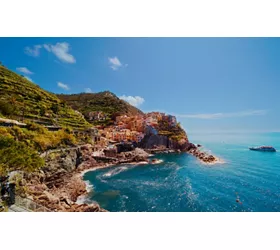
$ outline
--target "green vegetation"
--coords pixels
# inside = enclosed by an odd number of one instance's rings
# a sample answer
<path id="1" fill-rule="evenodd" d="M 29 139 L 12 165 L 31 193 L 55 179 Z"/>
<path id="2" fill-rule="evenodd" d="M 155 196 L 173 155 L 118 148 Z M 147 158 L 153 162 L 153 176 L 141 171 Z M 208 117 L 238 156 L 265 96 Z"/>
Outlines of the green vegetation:
<path id="1" fill-rule="evenodd" d="M 39 169 L 45 162 L 40 158 L 39 154 L 47 150 L 59 148 L 59 147 L 74 146 L 80 143 L 88 142 L 88 138 L 83 136 L 74 136 L 71 129 L 67 128 L 52 132 L 47 130 L 44 126 L 32 123 L 29 123 L 26 128 L 21 128 L 16 126 L 10 127 L 0 127 L 0 175 L 14 170 L 33 171 Z"/>
<path id="2" fill-rule="evenodd" d="M 74 137 L 70 129 L 60 129 L 62 130 L 52 132 L 47 130 L 46 128 L 40 125 L 31 123 L 25 128 L 21 128 L 16 126 L 10 127 L 0 127 L 0 135 L 10 138 L 16 141 L 23 142 L 27 146 L 33 149 L 38 152 L 42 152 L 49 149 L 54 149 L 60 147 L 70 146 L 74 146 L 78 142 L 78 138 Z"/>
<path id="3" fill-rule="evenodd" d="M 0 175 L 6 174 L 11 171 L 19 170 L 28 171 L 33 171 L 43 166 L 44 162 L 42 158 L 38 154 L 35 150 L 25 144 L 24 142 L 16 141 L 13 138 L 1 135 L 0 138 Z"/>
<path id="4" fill-rule="evenodd" d="M 183 128 L 181 127 L 180 123 L 178 123 L 174 126 L 169 126 L 168 122 L 164 121 L 160 121 L 159 124 L 158 128 L 159 130 L 159 135 L 164 135 L 173 140 L 178 142 L 179 141 L 182 139 L 187 139 L 187 135 Z"/>
<path id="5" fill-rule="evenodd" d="M 75 111 L 66 104 L 65 101 L 61 100 L 54 94 L 48 92 L 42 89 L 37 85 L 29 81 L 24 77 L 17 74 L 0 65 L 0 117 L 6 117 L 12 119 L 20 120 L 25 122 L 30 121 L 46 125 L 58 125 L 64 127 L 71 127 L 77 129 L 83 129 L 91 126 L 83 117 L 82 115 Z"/>
<path id="6" fill-rule="evenodd" d="M 123 100 L 119 99 L 116 95 L 108 91 L 97 93 L 86 93 L 67 95 L 58 95 L 59 98 L 63 100 L 74 109 L 82 113 L 89 122 L 89 112 L 100 111 L 107 115 L 107 119 L 104 121 L 93 122 L 93 124 L 98 125 L 109 125 L 112 121 L 116 115 L 132 115 L 143 114 L 141 111 Z"/>
<path id="7" fill-rule="evenodd" d="M 0 127 L 0 176 L 8 173 L 12 171 L 19 170 L 27 172 L 32 172 L 37 170 L 44 165 L 44 161 L 40 156 L 40 154 L 47 150 L 75 146 L 79 144 L 92 143 L 91 139 L 88 134 L 80 133 L 74 136 L 73 132 L 71 128 L 64 128 L 57 131 L 50 131 L 41 125 L 33 123 L 28 123 L 26 127 L 22 128 L 17 126 L 7 127 Z"/>

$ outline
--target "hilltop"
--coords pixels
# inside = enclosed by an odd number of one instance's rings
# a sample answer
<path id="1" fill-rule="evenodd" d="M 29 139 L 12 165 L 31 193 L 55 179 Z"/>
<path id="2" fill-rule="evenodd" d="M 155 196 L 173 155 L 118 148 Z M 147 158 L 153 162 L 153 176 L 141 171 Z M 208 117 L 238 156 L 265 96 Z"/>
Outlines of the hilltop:
<path id="1" fill-rule="evenodd" d="M 0 65 L 0 117 L 4 117 L 24 121 L 29 121 L 47 125 L 58 125 L 64 127 L 70 127 L 80 129 L 86 128 L 91 126 L 80 113 L 74 110 L 65 103 L 65 101 L 61 100 L 54 94 L 46 91 L 42 89 L 37 85 L 31 82 L 24 77 Z"/>
<path id="2" fill-rule="evenodd" d="M 93 122 L 95 124 L 101 124 L 108 125 L 113 120 L 115 116 L 120 115 L 126 115 L 131 116 L 140 114 L 143 115 L 142 111 L 131 105 L 127 102 L 119 98 L 114 94 L 108 91 L 96 93 L 85 93 L 66 95 L 63 94 L 57 95 L 60 99 L 65 101 L 68 105 L 82 113 L 89 122 L 90 120 L 90 112 L 104 112 L 105 118 L 103 121 Z"/>

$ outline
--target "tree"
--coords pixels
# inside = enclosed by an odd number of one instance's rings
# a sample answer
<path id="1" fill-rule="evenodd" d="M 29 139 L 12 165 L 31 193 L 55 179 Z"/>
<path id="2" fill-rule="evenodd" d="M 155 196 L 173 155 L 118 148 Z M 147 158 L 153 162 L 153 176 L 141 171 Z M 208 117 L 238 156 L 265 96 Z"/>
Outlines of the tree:
<path id="1" fill-rule="evenodd" d="M 40 112 L 40 116 L 45 116 L 46 110 L 46 109 L 43 105 L 40 109 L 39 114 Z"/>
<path id="2" fill-rule="evenodd" d="M 24 142 L 16 141 L 13 139 L 8 137 L 0 136 L 0 164 L 2 172 L 9 172 L 17 170 L 28 171 L 26 172 L 31 172 L 38 169 L 44 165 L 44 161 L 35 150 L 27 146 Z"/>
<path id="3" fill-rule="evenodd" d="M 10 99 L 9 102 L 13 105 L 17 105 L 17 99 L 13 96 L 12 96 L 8 99 Z"/>
<path id="4" fill-rule="evenodd" d="M 55 114 L 58 114 L 59 108 L 58 104 L 52 104 L 51 109 Z"/>
<path id="5" fill-rule="evenodd" d="M 0 111 L 3 115 L 8 116 L 13 115 L 15 111 L 15 105 L 14 107 L 11 103 L 3 101 L 0 101 Z"/>

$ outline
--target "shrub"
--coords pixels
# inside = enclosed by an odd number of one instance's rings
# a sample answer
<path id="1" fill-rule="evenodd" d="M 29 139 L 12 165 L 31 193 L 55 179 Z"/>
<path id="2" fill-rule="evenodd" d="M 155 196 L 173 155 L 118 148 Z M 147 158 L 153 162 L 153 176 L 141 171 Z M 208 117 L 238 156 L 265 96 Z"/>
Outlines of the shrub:
<path id="1" fill-rule="evenodd" d="M 8 102 L 0 101 L 0 111 L 3 115 L 8 116 L 13 115 L 15 113 L 15 109 L 13 105 Z"/>
<path id="2" fill-rule="evenodd" d="M 30 172 L 38 169 L 44 165 L 44 161 L 38 154 L 35 150 L 27 146 L 24 142 L 16 141 L 8 137 L 0 135 L 0 161 L 1 171 L 4 172 L 4 171 L 8 172 L 17 170 L 21 170 Z"/>
<path id="3" fill-rule="evenodd" d="M 47 133 L 47 129 L 43 126 L 35 123 L 28 123 L 26 128 L 31 131 L 35 131 L 39 133 L 43 134 Z"/>
<path id="4" fill-rule="evenodd" d="M 55 114 L 58 114 L 59 110 L 59 108 L 58 104 L 52 104 L 51 109 Z"/>

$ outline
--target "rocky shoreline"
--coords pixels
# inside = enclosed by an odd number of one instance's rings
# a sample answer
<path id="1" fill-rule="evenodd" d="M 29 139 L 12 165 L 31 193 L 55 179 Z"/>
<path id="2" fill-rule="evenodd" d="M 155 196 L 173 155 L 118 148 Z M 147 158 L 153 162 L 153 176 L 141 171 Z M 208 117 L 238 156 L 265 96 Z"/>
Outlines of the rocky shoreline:
<path id="1" fill-rule="evenodd" d="M 200 150 L 201 145 L 197 146 L 196 146 L 193 144 L 191 144 L 189 148 L 188 148 L 186 152 L 194 156 L 199 159 L 202 163 L 210 165 L 213 165 L 219 163 L 223 163 L 223 161 L 217 157 L 211 154 L 209 154 Z"/>
<path id="2" fill-rule="evenodd" d="M 45 165 L 41 170 L 35 173 L 25 174 L 19 183 L 19 191 L 22 190 L 22 195 L 45 207 L 51 211 L 70 212 L 105 212 L 106 210 L 100 207 L 97 203 L 87 204 L 77 202 L 78 198 L 88 194 L 87 185 L 83 180 L 83 176 L 86 172 L 121 164 L 157 164 L 161 162 L 155 159 L 151 161 L 148 160 L 152 153 L 182 153 L 179 149 L 174 150 L 165 148 L 149 149 L 145 150 L 138 148 L 131 151 L 118 153 L 115 157 L 97 157 L 93 155 L 94 150 L 93 146 L 89 144 L 75 148 L 63 149 L 48 153 L 44 153 Z M 184 151 L 198 158 L 202 163 L 211 164 L 221 163 L 218 158 L 201 151 L 198 147 L 190 143 Z"/>
<path id="3" fill-rule="evenodd" d="M 94 150 L 92 145 L 85 145 L 75 148 L 58 150 L 43 154 L 46 163 L 44 167 L 38 172 L 27 174 L 25 173 L 19 182 L 19 194 L 23 197 L 27 198 L 45 207 L 50 211 L 63 212 L 103 212 L 107 211 L 95 203 L 91 204 L 77 204 L 78 198 L 88 193 L 86 184 L 83 180 L 83 176 L 87 171 L 91 171 L 96 169 L 105 168 L 124 163 L 127 164 L 147 164 L 149 155 L 143 149 L 136 149 L 131 152 L 123 152 L 118 154 L 117 158 L 98 158 L 93 155 Z"/>
<path id="4" fill-rule="evenodd" d="M 202 163 L 211 165 L 219 163 L 223 163 L 223 161 L 217 157 L 211 154 L 209 154 L 200 150 L 201 145 L 196 145 L 192 143 L 188 143 L 186 147 L 182 151 L 179 149 L 171 149 L 159 147 L 151 149 L 146 149 L 144 150 L 150 154 L 174 153 L 178 153 L 185 152 L 194 156 L 202 162 Z"/>

